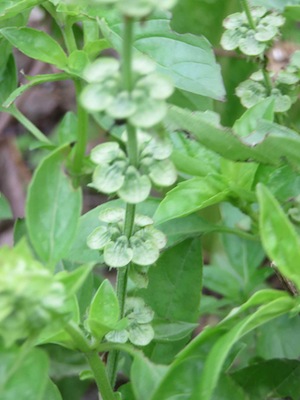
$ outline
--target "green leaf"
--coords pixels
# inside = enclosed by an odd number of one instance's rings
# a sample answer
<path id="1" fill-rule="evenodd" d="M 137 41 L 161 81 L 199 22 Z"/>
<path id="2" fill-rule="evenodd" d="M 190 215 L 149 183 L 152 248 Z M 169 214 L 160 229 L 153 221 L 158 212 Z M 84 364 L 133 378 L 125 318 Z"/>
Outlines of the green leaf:
<path id="1" fill-rule="evenodd" d="M 4 3 L 0 5 L 0 19 L 1 21 L 16 16 L 29 8 L 32 8 L 37 5 L 43 2 L 43 0 L 10 0 L 12 1 L 8 1 L 2 2 Z"/>
<path id="2" fill-rule="evenodd" d="M 186 360 L 181 363 L 171 367 L 171 373 L 167 372 L 163 379 L 151 398 L 151 400 L 190 400 L 196 384 L 199 380 L 202 370 L 203 366 L 201 360 L 195 361 L 197 360 Z M 198 396 L 198 400 L 201 398 Z"/>
<path id="3" fill-rule="evenodd" d="M 50 266 L 54 264 L 66 255 L 70 247 L 75 236 L 80 215 L 81 209 L 81 190 L 73 188 L 70 180 L 65 174 L 63 170 L 63 159 L 68 151 L 66 146 L 56 150 L 44 159 L 35 172 L 29 188 L 28 196 L 26 206 L 27 226 L 31 242 L 39 257 Z"/>
<path id="4" fill-rule="evenodd" d="M 154 310 L 156 317 L 173 321 L 181 321 L 193 323 L 197 321 L 201 294 L 202 274 L 202 270 L 201 247 L 199 239 L 189 239 L 172 248 L 165 251 L 158 260 L 155 267 L 149 270 L 149 284 L 147 289 L 141 289 L 138 295 L 144 298 L 146 303 Z"/>
<path id="5" fill-rule="evenodd" d="M 190 132 L 203 145 L 226 158 L 236 161 L 247 161 L 251 160 L 267 164 L 276 165 L 288 162 L 299 167 L 300 157 L 300 139 L 297 133 L 283 126 L 264 120 L 260 120 L 255 130 L 248 137 L 239 137 L 233 133 L 231 129 L 216 125 L 213 119 L 208 122 L 206 113 L 196 112 L 193 113 L 188 110 L 180 109 L 174 106 L 170 106 L 166 122 L 169 129 L 178 130 L 178 129 Z"/>
<path id="6" fill-rule="evenodd" d="M 293 316 L 289 315 L 284 315 L 274 320 L 273 320 L 259 328 L 257 334 L 257 342 L 256 344 L 257 356 L 265 360 L 276 358 L 289 359 L 298 359 L 300 355 L 300 343 L 298 339 L 298 334 L 300 327 L 300 321 L 297 315 Z"/>
<path id="7" fill-rule="evenodd" d="M 0 84 L 1 88 L 0 95 L 0 112 L 2 109 L 2 103 L 8 98 L 12 91 L 14 91 L 17 86 L 17 75 L 16 66 L 14 58 L 15 57 L 11 54 L 8 59 L 3 73 L 1 74 L 0 75 Z"/>
<path id="8" fill-rule="evenodd" d="M 263 183 L 281 203 L 288 202 L 290 199 L 295 198 L 299 195 L 300 189 L 300 178 L 299 173 L 288 165 L 285 164 L 279 167 L 260 165 L 258 168 L 254 184 L 259 183 Z"/>
<path id="9" fill-rule="evenodd" d="M 11 219 L 13 215 L 12 214 L 12 213 L 9 202 L 7 200 L 0 192 L 0 220 L 7 219 Z"/>
<path id="10" fill-rule="evenodd" d="M 169 320 L 157 319 L 153 322 L 153 326 L 155 334 L 155 340 L 162 342 L 166 341 L 167 343 L 171 341 L 177 341 L 185 338 L 191 334 L 193 330 L 198 327 L 198 323 L 192 323 L 180 321 L 173 322 Z"/>
<path id="11" fill-rule="evenodd" d="M 236 400 L 245 400 L 245 399 L 249 400 L 246 393 L 242 390 L 240 386 L 229 376 L 223 373 L 220 377 L 219 381 L 213 396 L 211 400 L 221 400 L 225 399 Z"/>
<path id="12" fill-rule="evenodd" d="M 68 69 L 69 67 L 71 73 L 74 73 L 80 76 L 85 68 L 89 62 L 88 56 L 86 52 L 82 50 L 74 50 L 70 55 L 68 59 Z"/>
<path id="13" fill-rule="evenodd" d="M 285 7 L 284 14 L 287 18 L 297 21 L 299 21 L 300 17 L 300 5 L 289 5 Z"/>
<path id="14" fill-rule="evenodd" d="M 204 177 L 196 177 L 178 184 L 175 188 L 170 191 L 160 204 L 154 216 L 154 220 L 156 224 L 162 223 L 174 218 L 185 216 L 211 205 L 216 204 L 228 198 L 229 190 L 228 186 L 224 183 L 223 178 L 219 175 L 211 174 Z"/>
<path id="15" fill-rule="evenodd" d="M 67 63 L 67 57 L 63 50 L 57 42 L 47 34 L 45 32 L 25 27 L 20 28 L 5 28 L 0 30 L 1 33 L 12 45 L 31 58 L 39 60 L 47 63 L 56 65 L 59 69 L 64 69 Z"/>
<path id="16" fill-rule="evenodd" d="M 189 344 L 185 348 L 177 357 L 176 361 L 172 364 L 161 384 L 158 388 L 152 400 L 164 400 L 171 399 L 172 395 L 176 398 L 175 394 L 184 393 L 182 399 L 191 400 L 205 400 L 211 399 L 213 390 L 216 386 L 223 362 L 235 342 L 244 335 L 256 327 L 278 316 L 287 312 L 294 307 L 297 302 L 285 293 L 274 291 L 261 291 L 253 296 L 251 299 L 238 309 L 233 310 L 231 314 L 217 326 L 208 327 Z M 259 308 L 256 312 L 240 321 L 240 313 L 251 307 L 262 304 L 266 304 Z M 207 354 L 207 341 L 213 345 L 213 349 Z M 222 335 L 227 323 L 227 328 L 233 326 L 231 330 Z M 203 361 L 207 361 L 206 362 L 203 369 Z"/>
<path id="17" fill-rule="evenodd" d="M 274 359 L 273 360 L 263 361 L 234 372 L 231 376 L 246 392 L 251 400 L 267 398 L 285 398 L 298 399 L 300 395 L 299 381 L 300 377 L 300 363 L 298 360 Z"/>
<path id="18" fill-rule="evenodd" d="M 169 99 L 169 103 L 170 103 L 182 108 L 187 108 L 194 111 L 203 111 L 210 110 L 214 107 L 212 105 L 214 100 L 208 97 L 202 96 L 189 92 L 182 90 L 176 89 L 172 96 Z"/>
<path id="19" fill-rule="evenodd" d="M 61 395 L 56 385 L 49 379 L 47 384 L 43 399 L 44 400 L 63 400 Z"/>
<path id="20" fill-rule="evenodd" d="M 214 345 L 216 342 L 216 338 L 220 337 L 225 332 L 236 325 L 240 320 L 242 315 L 248 310 L 254 307 L 260 306 L 263 307 L 271 303 L 276 300 L 289 299 L 290 297 L 286 292 L 269 289 L 265 289 L 257 292 L 253 295 L 244 303 L 241 306 L 233 308 L 229 314 L 217 325 L 213 326 L 208 326 L 192 341 L 178 354 L 176 363 L 179 363 L 186 359 L 195 357 L 202 359 L 206 359 L 208 349 L 206 344 Z"/>
<path id="21" fill-rule="evenodd" d="M 60 145 L 63 145 L 67 143 L 72 143 L 76 141 L 77 125 L 77 117 L 75 113 L 71 112 L 67 112 L 61 120 L 57 129 L 58 141 Z"/>
<path id="22" fill-rule="evenodd" d="M 48 381 L 48 372 L 49 364 L 47 354 L 39 349 L 33 349 L 24 357 L 21 356 L 20 349 L 1 353 L 1 367 L 0 390 L 0 397 L 4 400 L 12 400 L 24 398 L 24 394 L 28 399 L 43 400 Z"/>
<path id="23" fill-rule="evenodd" d="M 264 119 L 272 122 L 274 118 L 274 98 L 268 98 L 261 101 L 245 112 L 235 123 L 233 127 L 233 131 L 237 133 L 240 136 L 246 136 L 256 129 L 259 119 Z"/>
<path id="24" fill-rule="evenodd" d="M 220 68 L 216 62 L 210 43 L 204 37 L 187 34 L 181 35 L 171 30 L 169 24 L 170 21 L 165 14 L 158 14 L 147 19 L 147 24 L 141 27 L 138 21 L 135 26 L 135 39 L 133 45 L 138 54 L 145 54 L 157 63 L 158 71 L 169 76 L 177 88 L 200 95 L 214 98 L 220 100 L 224 98 L 225 92 L 220 72 Z M 110 41 L 117 50 L 121 50 L 122 38 L 122 23 L 115 17 L 109 17 L 105 22 L 101 20 L 101 29 L 108 41 Z"/>
<path id="25" fill-rule="evenodd" d="M 210 173 L 218 173 L 220 169 L 220 156 L 214 152 L 211 151 L 204 146 L 198 142 L 187 137 L 182 133 L 176 133 L 174 132 L 171 137 L 173 144 L 173 149 L 171 159 L 175 165 L 177 170 L 186 174 L 194 176 L 205 176 Z"/>
<path id="26" fill-rule="evenodd" d="M 252 6 L 261 6 L 265 7 L 269 9 L 276 9 L 282 11 L 289 2 L 290 4 L 293 0 L 257 0 L 253 0 L 250 2 L 254 5 Z M 297 2 L 299 0 L 294 0 L 295 1 Z"/>
<path id="27" fill-rule="evenodd" d="M 167 246 L 170 247 L 188 238 L 198 236 L 207 233 L 216 231 L 221 230 L 219 226 L 210 223 L 204 220 L 197 215 L 196 214 L 171 220 L 164 223 L 158 225 L 159 229 L 164 232 L 168 239 Z"/>
<path id="28" fill-rule="evenodd" d="M 190 400 L 197 400 L 201 397 L 201 400 L 210 400 L 214 389 L 215 389 L 221 370 L 226 358 L 234 344 L 247 333 L 266 322 L 279 316 L 289 312 L 295 305 L 295 300 L 289 296 L 277 299 L 261 307 L 251 315 L 244 318 L 225 334 L 220 337 L 214 345 L 207 358 L 204 367 L 200 380 Z"/>
<path id="29" fill-rule="evenodd" d="M 245 199 L 255 201 L 255 195 L 251 191 L 255 177 L 256 172 L 259 164 L 252 163 L 248 163 L 234 162 L 227 160 L 222 159 L 221 164 L 221 169 L 223 177 L 228 181 L 228 185 L 231 190 L 240 197 L 247 196 Z"/>
<path id="30" fill-rule="evenodd" d="M 167 369 L 166 366 L 159 365 L 155 365 L 145 358 L 141 356 L 136 356 L 132 364 L 131 371 L 131 376 L 132 386 L 136 399 L 150 400 L 155 390 L 158 386 L 160 382 L 163 378 Z"/>
<path id="31" fill-rule="evenodd" d="M 113 330 L 119 319 L 119 313 L 120 313 L 118 300 L 115 292 L 110 282 L 106 279 L 101 285 L 94 296 L 90 308 L 89 314 L 86 323 L 95 338 L 102 339 L 105 334 L 110 331 Z"/>
<path id="32" fill-rule="evenodd" d="M 296 231 L 277 201 L 268 189 L 260 183 L 257 187 L 257 192 L 260 208 L 260 232 L 262 240 L 262 243 L 267 254 L 284 277 L 285 276 L 291 280 L 300 290 L 300 239 Z"/>
<path id="33" fill-rule="evenodd" d="M 213 254 L 210 262 L 213 264 L 204 269 L 206 283 L 210 289 L 222 294 L 236 301 L 239 305 L 246 298 L 252 294 L 259 284 L 260 286 L 266 277 L 272 273 L 271 268 L 259 268 L 265 256 L 265 254 L 259 241 L 252 241 L 233 235 L 222 235 L 222 240 L 224 247 L 225 254 Z M 229 203 L 222 203 L 220 207 L 223 222 L 227 226 L 232 228 L 238 226 L 243 223 L 243 219 L 248 217 Z"/>

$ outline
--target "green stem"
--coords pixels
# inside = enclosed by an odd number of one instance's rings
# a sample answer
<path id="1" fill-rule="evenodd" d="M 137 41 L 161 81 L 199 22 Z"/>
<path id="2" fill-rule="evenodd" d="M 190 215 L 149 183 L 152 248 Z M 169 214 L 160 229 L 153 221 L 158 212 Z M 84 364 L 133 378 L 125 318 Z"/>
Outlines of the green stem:
<path id="1" fill-rule="evenodd" d="M 135 213 L 135 209 L 136 209 L 135 205 L 129 204 L 127 204 L 126 207 L 125 220 L 124 229 L 124 233 L 128 239 L 131 237 L 134 224 Z"/>
<path id="2" fill-rule="evenodd" d="M 222 225 L 216 225 L 216 232 L 220 232 L 225 233 L 232 234 L 248 240 L 255 241 L 259 241 L 259 239 L 260 239 L 258 235 L 254 235 L 243 231 L 238 229 L 232 228 Z"/>
<path id="3" fill-rule="evenodd" d="M 52 145 L 51 141 L 28 119 L 25 115 L 14 106 L 11 107 L 6 110 L 21 123 L 36 139 L 43 143 L 47 145 Z"/>
<path id="4" fill-rule="evenodd" d="M 118 269 L 117 278 L 117 296 L 119 304 L 120 314 L 120 318 L 123 318 L 124 314 L 124 310 L 126 295 L 128 275 L 128 266 Z M 108 375 L 112 386 L 114 387 L 116 378 L 117 371 L 117 367 L 119 355 L 119 350 L 114 350 L 109 353 L 108 364 Z M 135 210 L 135 205 L 127 204 L 126 207 L 124 234 L 129 238 L 130 238 L 134 224 Z"/>
<path id="5" fill-rule="evenodd" d="M 270 96 L 273 86 L 270 76 L 267 70 L 266 69 L 265 65 L 261 67 L 263 68 L 261 69 L 263 74 L 265 86 L 267 91 L 267 95 Z"/>
<path id="6" fill-rule="evenodd" d="M 75 151 L 73 161 L 73 169 L 76 175 L 80 174 L 82 168 L 87 142 L 88 120 L 88 114 L 86 110 L 82 107 L 79 99 L 82 89 L 82 85 L 80 81 L 76 80 L 74 82 L 76 92 L 77 106 L 77 116 L 78 120 L 77 131 L 77 142 L 74 151 Z"/>
<path id="7" fill-rule="evenodd" d="M 128 122 L 126 126 L 127 136 L 127 151 L 130 163 L 132 165 L 136 167 L 138 166 L 139 158 L 137 137 L 136 128 L 129 123 Z"/>
<path id="8" fill-rule="evenodd" d="M 123 42 L 122 63 L 122 74 L 124 89 L 130 92 L 132 89 L 132 51 L 133 29 L 133 19 L 125 17 L 124 22 Z"/>
<path id="9" fill-rule="evenodd" d="M 247 0 L 240 0 L 243 9 L 246 14 L 250 27 L 254 30 L 256 29 L 256 26 L 251 13 L 249 5 Z"/>
<path id="10" fill-rule="evenodd" d="M 66 17 L 64 26 L 62 29 L 62 33 L 64 38 L 65 44 L 69 54 L 70 54 L 74 51 L 77 50 L 77 46 L 76 41 L 74 34 L 73 27 L 73 22 L 71 18 L 70 17 Z"/>
<path id="11" fill-rule="evenodd" d="M 87 360 L 91 369 L 93 372 L 98 389 L 99 393 L 99 399 L 104 400 L 115 400 L 114 394 L 111 386 L 109 382 L 105 367 L 97 352 L 90 352 L 85 354 Z"/>
<path id="12" fill-rule="evenodd" d="M 32 80 L 25 84 L 21 86 L 20 86 L 12 92 L 2 105 L 4 109 L 9 107 L 13 104 L 15 100 L 27 90 L 32 87 L 45 83 L 58 81 L 71 79 L 70 75 L 66 73 L 56 73 L 52 74 L 49 74 L 35 75 Z"/>
<path id="13" fill-rule="evenodd" d="M 119 269 L 117 276 L 117 297 L 119 302 L 120 314 L 120 318 L 123 318 L 124 314 L 124 308 L 126 296 L 127 283 L 128 279 L 128 266 Z M 107 366 L 107 370 L 108 376 L 110 383 L 113 388 L 115 385 L 116 378 L 117 372 L 117 368 L 119 356 L 119 350 L 114 350 L 109 352 L 109 354 Z"/>
<path id="14" fill-rule="evenodd" d="M 132 51 L 133 29 L 133 20 L 130 18 L 125 18 L 124 21 L 122 64 L 122 79 L 125 91 L 131 92 L 133 87 L 132 70 Z M 136 128 L 127 122 L 126 131 L 127 129 L 127 151 L 130 164 L 137 167 L 139 162 L 138 146 Z M 118 270 L 117 281 L 117 294 L 120 310 L 120 318 L 123 318 L 128 276 L 129 265 Z M 109 353 L 108 364 L 108 375 L 112 386 L 114 387 L 116 378 L 119 354 L 119 350 L 114 350 Z M 130 238 L 134 226 L 135 210 L 135 205 L 127 204 L 126 209 L 124 228 L 124 233 L 128 239 Z"/>
<path id="15" fill-rule="evenodd" d="M 90 345 L 88 341 L 79 327 L 73 321 L 69 321 L 64 327 L 64 329 L 68 334 L 71 338 L 76 348 L 82 352 L 86 353 L 91 351 L 91 349 Z"/>
<path id="16" fill-rule="evenodd" d="M 115 400 L 114 394 L 111 386 L 108 379 L 104 364 L 100 358 L 97 350 L 92 350 L 90 344 L 79 327 L 73 321 L 69 321 L 64 328 L 71 338 L 76 348 L 86 355 L 85 356 L 94 375 L 95 380 L 98 388 L 99 394 L 99 399 L 104 400 Z"/>

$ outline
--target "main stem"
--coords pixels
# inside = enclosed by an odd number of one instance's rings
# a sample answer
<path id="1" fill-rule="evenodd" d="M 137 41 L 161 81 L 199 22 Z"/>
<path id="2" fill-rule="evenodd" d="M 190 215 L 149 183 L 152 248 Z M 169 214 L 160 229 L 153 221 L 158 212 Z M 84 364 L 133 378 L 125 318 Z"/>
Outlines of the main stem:
<path id="1" fill-rule="evenodd" d="M 131 92 L 133 87 L 132 72 L 132 51 L 133 29 L 133 19 L 125 17 L 124 24 L 124 34 L 122 61 L 122 76 L 124 88 L 126 91 Z M 127 152 L 130 164 L 137 167 L 139 162 L 138 147 L 136 128 L 128 122 L 126 126 L 127 134 Z M 117 282 L 117 294 L 120 310 L 120 318 L 123 318 L 128 276 L 128 266 L 118 269 Z M 134 224 L 135 212 L 135 205 L 127 204 L 126 209 L 124 228 L 124 234 L 129 239 L 132 234 Z M 118 359 L 119 357 L 119 351 L 113 350 L 115 351 L 110 352 L 108 360 L 108 374 L 112 387 L 114 387 L 116 379 Z"/>
<path id="2" fill-rule="evenodd" d="M 246 14 L 250 27 L 254 30 L 256 29 L 256 26 L 251 13 L 249 5 L 247 0 L 240 0 L 243 9 Z"/>

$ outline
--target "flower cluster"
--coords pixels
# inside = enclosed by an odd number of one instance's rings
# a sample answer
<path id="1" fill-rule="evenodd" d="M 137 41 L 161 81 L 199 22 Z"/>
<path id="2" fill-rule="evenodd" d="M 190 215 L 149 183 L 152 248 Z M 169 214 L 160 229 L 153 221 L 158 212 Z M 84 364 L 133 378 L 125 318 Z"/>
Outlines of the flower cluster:
<path id="1" fill-rule="evenodd" d="M 241 102 L 246 108 L 250 108 L 265 98 L 270 97 L 274 99 L 274 112 L 284 112 L 288 111 L 293 103 L 297 100 L 298 90 L 297 85 L 300 79 L 299 77 L 300 63 L 300 52 L 295 52 L 288 66 L 283 70 L 276 74 L 271 71 L 266 73 L 272 85 L 272 88 L 269 94 L 264 81 L 264 76 L 261 70 L 252 74 L 249 79 L 241 83 L 236 89 L 236 95 L 241 98 Z"/>
<path id="2" fill-rule="evenodd" d="M 142 298 L 132 297 L 127 297 L 125 304 L 125 308 L 124 315 L 128 322 L 127 328 L 122 330 L 116 331 L 112 331 L 108 333 L 105 337 L 108 341 L 112 342 L 121 343 L 125 343 L 129 340 L 133 344 L 139 346 L 145 346 L 149 344 L 154 337 L 154 331 L 150 323 L 154 317 L 154 313 L 150 307 L 146 305 Z"/>
<path id="3" fill-rule="evenodd" d="M 84 70 L 84 77 L 89 83 L 83 91 L 81 97 L 82 104 L 89 112 L 104 112 L 115 120 L 121 120 L 125 119 L 131 124 L 139 128 L 150 128 L 162 121 L 166 114 L 167 110 L 167 106 L 165 101 L 173 92 L 174 88 L 172 83 L 169 79 L 155 71 L 156 67 L 154 62 L 144 56 L 138 56 L 133 59 L 132 68 L 134 79 L 133 89 L 129 92 L 124 89 L 120 69 L 120 62 L 113 58 L 99 58 Z"/>
<path id="4" fill-rule="evenodd" d="M 96 146 L 91 153 L 91 159 L 97 166 L 94 171 L 91 186 L 101 192 L 108 194 L 117 193 L 119 197 L 129 204 L 136 204 L 143 201 L 149 196 L 152 184 L 162 187 L 170 186 L 176 181 L 177 177 L 176 170 L 173 164 L 168 158 L 172 151 L 172 145 L 169 138 L 164 131 L 151 134 L 139 130 L 137 133 L 139 148 L 139 165 L 136 167 L 130 164 L 128 159 L 125 153 L 117 142 L 109 142 Z M 126 131 L 123 136 L 125 143 L 127 140 Z"/>
<path id="5" fill-rule="evenodd" d="M 14 249 L 2 248 L 0 252 L 0 303 L 1 307 L 0 318 L 0 335 L 3 339 L 6 346 L 10 346 L 18 340 L 26 338 L 38 332 L 54 319 L 63 317 L 63 308 L 66 298 L 65 288 L 63 284 L 55 280 L 51 273 L 34 259 L 23 242 Z"/>
<path id="6" fill-rule="evenodd" d="M 122 14 L 128 17 L 137 18 L 145 18 L 150 14 L 155 11 L 165 11 L 170 9 L 176 4 L 177 0 L 94 0 L 94 3 L 110 5 L 114 4 L 118 7 Z"/>
<path id="7" fill-rule="evenodd" d="M 239 13 L 235 13 L 229 16 L 224 20 L 223 25 L 226 29 L 221 38 L 221 45 L 226 50 L 233 50 L 238 48 L 244 54 L 251 56 L 257 56 L 263 54 L 273 39 L 279 34 L 279 28 L 283 25 L 285 21 L 284 17 L 275 12 L 268 13 L 268 9 L 262 7 L 251 8 L 251 13 L 255 29 L 251 27 L 245 12 Z"/>
<path id="8" fill-rule="evenodd" d="M 161 232 L 153 227 L 153 220 L 147 216 L 135 214 L 134 227 L 131 237 L 128 239 L 124 234 L 125 209 L 119 208 L 114 208 L 112 209 L 106 209 L 100 212 L 99 219 L 103 224 L 97 228 L 88 236 L 87 243 L 90 248 L 103 251 L 104 261 L 108 266 L 117 268 L 126 266 L 131 262 L 141 266 L 146 266 L 155 263 L 159 256 L 159 252 L 166 244 L 166 236 Z"/>

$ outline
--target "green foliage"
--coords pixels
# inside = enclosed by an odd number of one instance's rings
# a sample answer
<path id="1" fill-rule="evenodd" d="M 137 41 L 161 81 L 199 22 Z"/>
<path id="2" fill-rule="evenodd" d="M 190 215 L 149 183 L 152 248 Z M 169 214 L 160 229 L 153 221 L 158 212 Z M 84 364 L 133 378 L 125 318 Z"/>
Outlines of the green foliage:
<path id="1" fill-rule="evenodd" d="M 298 234 L 276 200 L 268 190 L 267 188 L 260 184 L 257 189 L 258 199 L 261 207 L 260 222 L 261 235 L 263 245 L 268 255 L 275 265 L 282 273 L 286 277 L 296 284 L 298 288 L 300 287 L 299 276 L 299 269 L 298 262 L 300 254 L 300 242 Z"/>
<path id="2" fill-rule="evenodd" d="M 117 298 L 113 289 L 111 285 L 107 279 L 101 285 L 95 295 L 91 303 L 88 317 L 86 323 L 93 336 L 99 340 L 101 340 L 105 334 L 114 328 L 117 323 L 119 319 L 119 306 Z"/>
<path id="3" fill-rule="evenodd" d="M 5 28 L 1 29 L 1 33 L 12 45 L 16 47 L 22 52 L 28 56 L 35 59 L 48 63 L 53 64 L 62 69 L 67 63 L 67 58 L 64 52 L 57 42 L 45 33 L 40 31 L 29 28 Z"/>
<path id="4" fill-rule="evenodd" d="M 37 170 L 29 188 L 28 198 L 26 207 L 27 217 L 27 226 L 30 239 L 35 250 L 42 260 L 52 266 L 66 254 L 76 232 L 78 220 L 81 210 L 81 194 L 80 189 L 74 189 L 69 178 L 65 174 L 63 170 L 63 163 L 64 157 L 68 152 L 68 147 L 65 146 L 56 150 L 44 159 Z M 40 190 L 45 181 L 50 183 L 45 187 L 46 192 Z"/>
<path id="5" fill-rule="evenodd" d="M 51 382 L 48 376 L 49 364 L 47 355 L 41 350 L 37 349 L 33 349 L 22 354 L 16 349 L 13 349 L 2 353 L 2 370 L 0 388 L 1 399 L 10 400 L 23 397 L 25 392 L 29 396 L 41 400 L 58 400 L 62 399 L 56 387 L 53 382 Z"/>
<path id="6" fill-rule="evenodd" d="M 281 41 L 299 40 L 295 22 L 299 20 L 299 1 L 235 0 L 226 1 L 122 0 L 8 0 L 0 4 L 0 111 L 17 119 L 34 137 L 34 148 L 25 148 L 29 161 L 34 150 L 35 170 L 27 190 L 25 218 L 15 222 L 13 248 L 0 248 L 0 353 L 1 359 L 0 398 L 6 400 L 27 398 L 41 400 L 79 399 L 92 380 L 103 400 L 249 400 L 279 398 L 299 399 L 299 382 L 300 194 L 299 88 L 300 52 L 295 51 L 284 65 L 276 66 L 276 49 L 283 50 Z M 19 98 L 40 85 L 66 80 L 74 84 L 76 108 L 64 114 L 49 138 L 18 109 Z M 48 74 L 27 76 L 24 85 L 18 85 L 18 66 L 15 50 L 52 67 Z M 47 30 L 30 27 L 29 18 L 35 6 L 46 14 Z M 0 228 L 6 228 L 13 216 L 7 198 L 0 196 Z M 81 197 L 91 193 L 101 204 L 90 210 Z"/>

